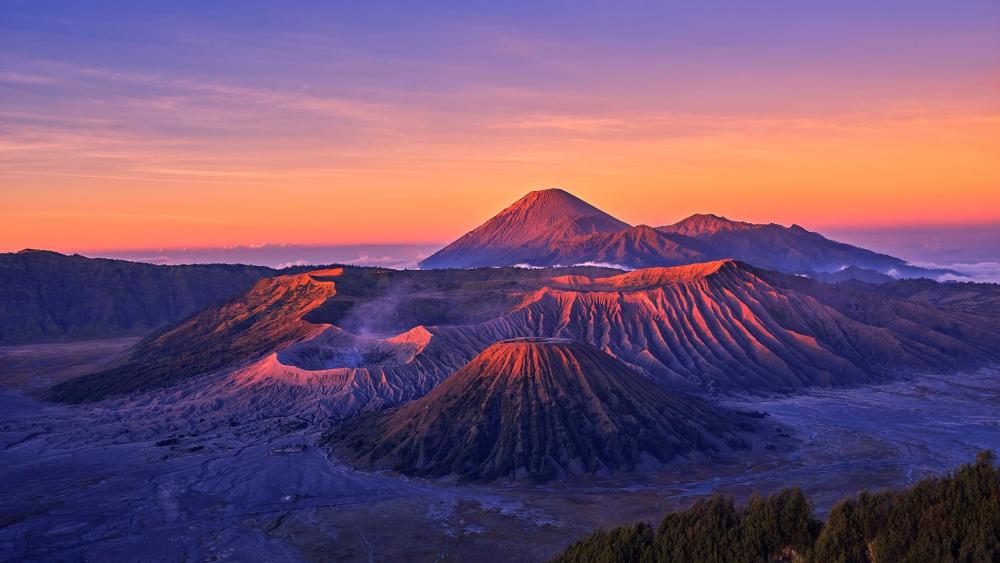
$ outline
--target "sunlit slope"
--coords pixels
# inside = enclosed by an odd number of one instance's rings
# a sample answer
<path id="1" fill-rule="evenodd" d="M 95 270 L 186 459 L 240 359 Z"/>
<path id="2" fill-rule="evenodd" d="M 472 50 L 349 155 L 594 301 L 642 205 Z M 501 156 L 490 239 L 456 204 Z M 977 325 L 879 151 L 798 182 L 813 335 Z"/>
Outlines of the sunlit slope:
<path id="1" fill-rule="evenodd" d="M 597 269 L 432 271 L 393 272 L 374 270 L 311 273 L 265 280 L 243 296 L 207 310 L 139 344 L 121 366 L 55 387 L 54 397 L 75 402 L 169 386 L 202 374 L 228 370 L 240 384 L 309 387 L 325 395 L 331 411 L 342 414 L 377 408 L 417 398 L 495 342 L 520 337 L 562 338 L 592 344 L 666 387 L 711 393 L 791 391 L 812 386 L 840 386 L 881 381 L 915 371 L 937 371 L 977 366 L 1000 360 L 1000 319 L 901 300 L 851 286 L 829 286 L 808 279 L 760 270 L 730 259 L 668 268 L 652 268 L 614 275 Z"/>
<path id="2" fill-rule="evenodd" d="M 330 436 L 330 444 L 361 466 L 396 470 L 413 475 L 438 477 L 452 474 L 467 479 L 523 478 L 548 479 L 566 475 L 635 468 L 645 462 L 664 462 L 695 452 L 718 452 L 749 447 L 750 420 L 712 406 L 693 397 L 671 393 L 602 351 L 584 343 L 550 339 L 519 339 L 493 344 L 427 395 L 396 410 L 353 419 Z"/>

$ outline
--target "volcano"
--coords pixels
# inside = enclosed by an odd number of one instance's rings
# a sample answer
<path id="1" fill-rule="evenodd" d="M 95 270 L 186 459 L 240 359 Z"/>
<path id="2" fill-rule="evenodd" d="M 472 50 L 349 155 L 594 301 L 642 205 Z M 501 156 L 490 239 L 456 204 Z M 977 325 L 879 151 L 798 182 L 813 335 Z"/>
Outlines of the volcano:
<path id="1" fill-rule="evenodd" d="M 491 480 L 501 478 L 548 480 L 571 474 L 602 473 L 617 470 L 632 470 L 645 463 L 656 464 L 697 453 L 718 453 L 750 447 L 749 423 L 745 418 L 690 396 L 669 392 L 606 353 L 584 343 L 561 339 L 528 338 L 509 340 L 493 344 L 424 397 L 395 410 L 356 417 L 334 431 L 328 438 L 330 446 L 360 466 L 393 470 L 413 476 L 437 477 L 454 476 L 469 480 Z"/>
<path id="2" fill-rule="evenodd" d="M 676 386 L 691 385 L 711 393 L 786 391 L 812 386 L 835 386 L 877 382 L 895 371 L 951 369 L 989 363 L 1000 357 L 1000 328 L 995 319 L 888 298 L 868 292 L 835 287 L 805 278 L 762 270 L 731 259 L 682 266 L 644 269 L 609 277 L 561 276 L 523 302 L 519 309 L 488 324 L 491 331 L 475 328 L 479 333 L 513 329 L 520 333 L 576 339 L 592 343 L 650 375 Z"/>
<path id="3" fill-rule="evenodd" d="M 421 262 L 423 269 L 506 266 L 535 261 L 539 255 L 551 254 L 552 250 L 565 241 L 602 233 L 616 233 L 630 226 L 561 189 L 548 189 L 531 192 L 483 224 Z"/>
<path id="4" fill-rule="evenodd" d="M 233 383 L 228 389 L 257 389 L 274 408 L 299 408 L 307 395 L 321 401 L 329 416 L 339 418 L 419 398 L 495 342 L 524 337 L 563 338 L 588 343 L 610 354 L 634 370 L 670 388 L 708 394 L 790 392 L 813 386 L 825 387 L 874 383 L 911 371 L 953 370 L 989 364 L 1000 360 L 1000 321 L 982 311 L 989 308 L 989 294 L 958 303 L 950 292 L 935 300 L 933 290 L 922 290 L 910 300 L 884 295 L 864 284 L 834 286 L 801 277 L 762 270 L 737 261 L 723 260 L 664 268 L 650 268 L 623 273 L 600 268 L 400 271 L 347 268 L 269 278 L 242 296 L 209 308 L 172 328 L 150 336 L 134 348 L 120 365 L 56 385 L 51 396 L 64 401 L 79 402 L 179 385 L 200 375 L 221 372 Z"/>
<path id="5" fill-rule="evenodd" d="M 117 366 L 62 383 L 50 389 L 50 398 L 70 402 L 85 402 L 99 396 L 131 393 L 166 386 L 198 373 L 207 373 L 220 368 L 245 361 L 318 333 L 324 327 L 304 321 L 304 316 L 324 303 L 337 292 L 334 280 L 344 272 L 341 268 L 263 279 L 243 295 L 201 311 L 167 330 L 145 337 Z"/>
<path id="6" fill-rule="evenodd" d="M 421 269 L 494 267 L 521 265 L 536 267 L 566 266 L 591 263 L 607 264 L 626 269 L 672 266 L 732 258 L 761 268 L 821 278 L 824 273 L 841 272 L 839 278 L 848 278 L 852 272 L 863 272 L 863 280 L 871 280 L 878 273 L 896 278 L 936 276 L 961 273 L 945 270 L 929 270 L 910 265 L 904 260 L 832 240 L 797 225 L 757 224 L 732 220 L 712 214 L 693 215 L 677 223 L 655 228 L 643 225 L 632 227 L 562 190 L 553 189 L 532 192 L 488 221 L 420 263 Z"/>

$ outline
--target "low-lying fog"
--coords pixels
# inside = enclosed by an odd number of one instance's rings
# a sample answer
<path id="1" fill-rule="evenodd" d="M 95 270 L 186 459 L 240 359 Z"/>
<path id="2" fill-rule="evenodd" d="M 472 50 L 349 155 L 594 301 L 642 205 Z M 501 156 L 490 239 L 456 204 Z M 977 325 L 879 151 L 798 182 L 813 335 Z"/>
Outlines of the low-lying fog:
<path id="1" fill-rule="evenodd" d="M 525 484 L 465 485 L 356 472 L 329 458 L 312 444 L 322 430 L 294 416 L 263 416 L 242 420 L 221 411 L 209 413 L 175 404 L 169 410 L 150 400 L 77 407 L 49 404 L 31 398 L 23 385 L 11 385 L 7 374 L 0 377 L 0 560 L 318 560 L 536 560 L 548 557 L 590 530 L 637 520 L 657 520 L 665 510 L 689 504 L 695 497 L 721 491 L 743 498 L 753 490 L 765 492 L 800 484 L 823 511 L 842 496 L 860 489 L 903 485 L 972 460 L 976 451 L 1000 446 L 1000 369 L 940 376 L 923 376 L 886 385 L 837 390 L 817 390 L 795 396 L 727 399 L 729 406 L 769 413 L 768 424 L 790 429 L 795 451 L 777 451 L 772 458 L 692 465 L 654 475 L 623 475 L 614 479 L 535 486 Z"/>

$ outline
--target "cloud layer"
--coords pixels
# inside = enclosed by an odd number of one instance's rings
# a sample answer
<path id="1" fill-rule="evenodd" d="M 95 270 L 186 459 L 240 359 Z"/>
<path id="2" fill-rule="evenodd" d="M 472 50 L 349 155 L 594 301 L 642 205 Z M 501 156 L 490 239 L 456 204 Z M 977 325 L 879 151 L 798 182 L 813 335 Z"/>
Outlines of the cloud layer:
<path id="1" fill-rule="evenodd" d="M 939 277 L 937 281 L 956 281 L 963 282 L 970 281 L 990 283 L 1000 283 L 1000 262 L 991 262 L 945 264 L 925 263 L 917 264 L 923 267 L 932 268 L 951 269 L 968 275 L 967 277 L 948 274 Z"/>
<path id="2" fill-rule="evenodd" d="M 405 244 L 387 245 L 325 245 L 315 246 L 280 244 L 251 244 L 212 248 L 185 248 L 118 251 L 113 250 L 89 252 L 87 256 L 113 258 L 161 264 L 223 263 L 237 263 L 261 265 L 280 269 L 296 266 L 336 264 L 350 264 L 362 266 L 375 266 L 397 268 L 415 268 L 420 260 L 435 250 L 441 245 L 409 245 Z"/>

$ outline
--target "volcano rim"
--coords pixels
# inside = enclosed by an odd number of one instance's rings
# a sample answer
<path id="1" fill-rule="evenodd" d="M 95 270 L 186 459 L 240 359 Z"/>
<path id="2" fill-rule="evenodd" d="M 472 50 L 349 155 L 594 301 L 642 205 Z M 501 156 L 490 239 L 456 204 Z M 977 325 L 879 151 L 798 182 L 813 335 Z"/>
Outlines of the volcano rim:
<path id="1" fill-rule="evenodd" d="M 502 340 L 493 343 L 490 347 L 505 344 L 537 344 L 554 345 L 577 344 L 586 344 L 581 341 L 568 338 L 536 336 L 530 336 L 528 337 L 519 337 Z"/>

